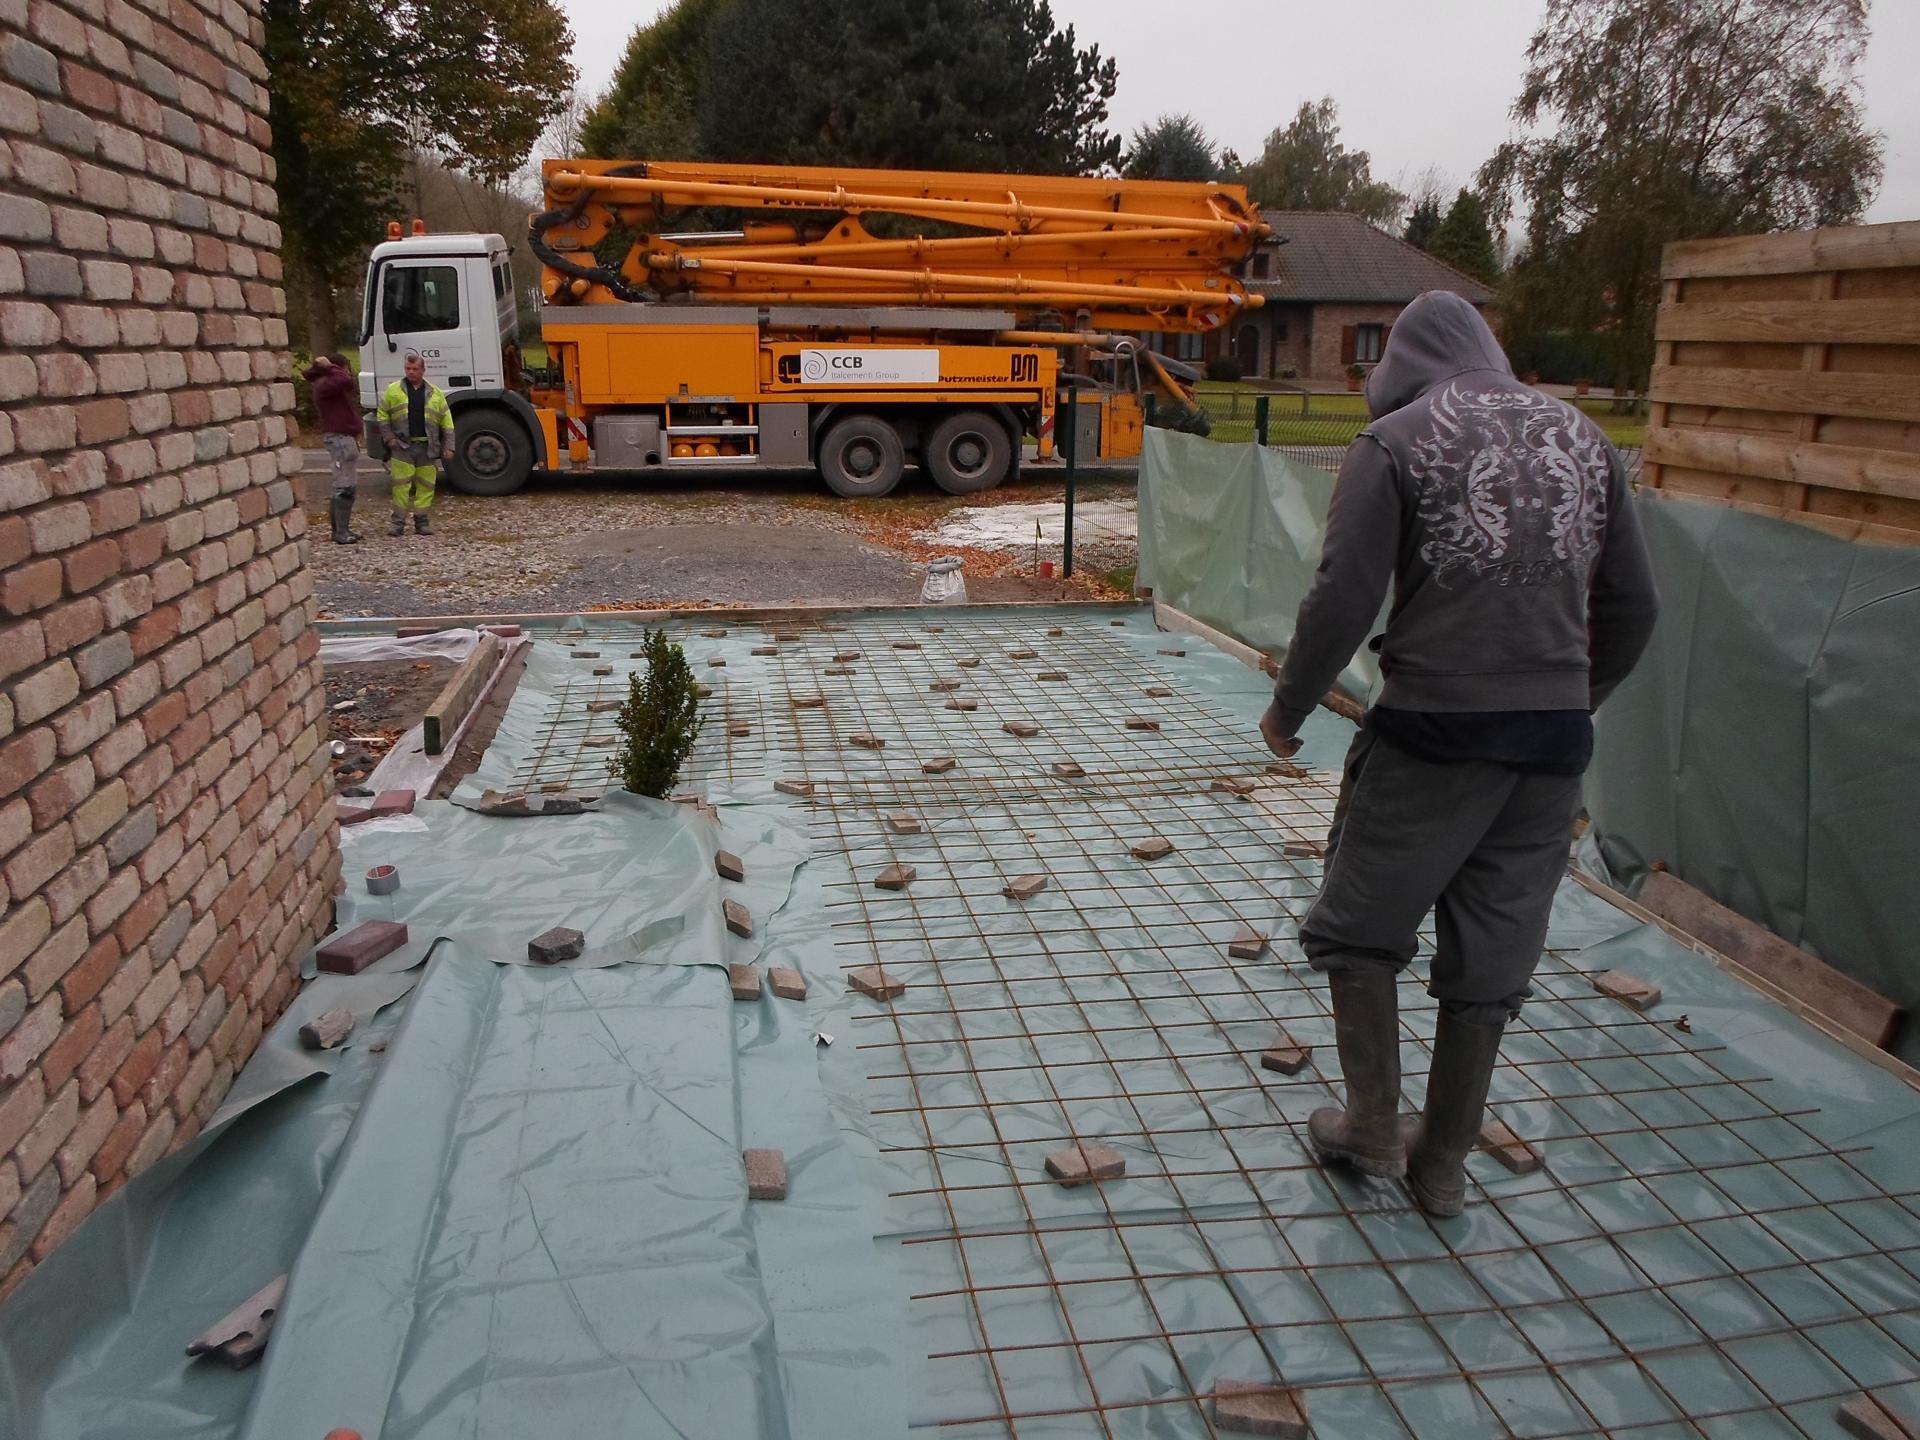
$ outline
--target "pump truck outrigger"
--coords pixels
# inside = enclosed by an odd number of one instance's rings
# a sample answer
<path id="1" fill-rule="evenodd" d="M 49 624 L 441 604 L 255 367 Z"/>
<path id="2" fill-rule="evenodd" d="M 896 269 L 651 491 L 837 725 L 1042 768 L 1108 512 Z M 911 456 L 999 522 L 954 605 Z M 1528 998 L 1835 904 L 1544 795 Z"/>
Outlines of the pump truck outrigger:
<path id="1" fill-rule="evenodd" d="M 1138 455 L 1147 393 L 1161 397 L 1163 423 L 1205 432 L 1206 417 L 1191 395 L 1196 373 L 1141 346 L 1137 332 L 1209 333 L 1260 302 L 1235 277 L 1266 230 L 1241 187 L 1220 184 L 954 173 L 552 159 L 543 165 L 546 210 L 530 217 L 530 249 L 542 263 L 540 323 L 549 363 L 538 371 L 521 367 L 516 299 L 507 243 L 500 235 L 391 233 L 371 256 L 362 317 L 362 401 L 368 406 L 413 351 L 452 403 L 458 440 L 448 482 L 469 494 L 507 495 L 542 471 L 687 471 L 707 467 L 815 468 L 840 496 L 884 496 L 916 462 L 949 494 L 986 490 L 1017 471 L 1029 436 L 1041 460 L 1056 455 L 1055 418 L 1073 388 L 1077 458 Z"/>

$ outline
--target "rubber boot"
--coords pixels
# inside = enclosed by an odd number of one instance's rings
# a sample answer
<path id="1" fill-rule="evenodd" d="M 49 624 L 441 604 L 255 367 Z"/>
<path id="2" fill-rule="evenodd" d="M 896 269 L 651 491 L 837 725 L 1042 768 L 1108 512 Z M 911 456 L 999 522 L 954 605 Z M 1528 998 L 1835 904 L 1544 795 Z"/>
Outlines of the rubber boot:
<path id="1" fill-rule="evenodd" d="M 1396 975 L 1382 967 L 1329 973 L 1338 1052 L 1346 1084 L 1346 1107 L 1317 1109 L 1309 1118 L 1309 1138 L 1320 1159 L 1343 1162 L 1372 1177 L 1393 1178 L 1405 1173 L 1406 1157 L 1400 1126 L 1400 1071 L 1398 1042 Z"/>
<path id="2" fill-rule="evenodd" d="M 1408 1181 L 1415 1200 L 1427 1214 L 1442 1218 L 1460 1215 L 1466 1202 L 1465 1159 L 1478 1144 L 1490 1082 L 1505 1026 L 1471 1024 L 1442 1009 L 1436 1024 L 1433 1060 L 1423 1115 L 1404 1121 Z"/>
<path id="3" fill-rule="evenodd" d="M 397 538 L 405 536 L 406 530 L 406 512 L 396 508 L 391 513 L 389 532 L 390 536 Z"/>
<path id="4" fill-rule="evenodd" d="M 354 497 L 350 494 L 336 494 L 331 497 L 330 512 L 333 544 L 348 544 L 359 543 L 362 537 L 348 528 Z"/>
<path id="5" fill-rule="evenodd" d="M 430 526 L 428 512 L 423 510 L 414 512 L 414 523 L 416 535 L 429 537 L 432 533 Z"/>

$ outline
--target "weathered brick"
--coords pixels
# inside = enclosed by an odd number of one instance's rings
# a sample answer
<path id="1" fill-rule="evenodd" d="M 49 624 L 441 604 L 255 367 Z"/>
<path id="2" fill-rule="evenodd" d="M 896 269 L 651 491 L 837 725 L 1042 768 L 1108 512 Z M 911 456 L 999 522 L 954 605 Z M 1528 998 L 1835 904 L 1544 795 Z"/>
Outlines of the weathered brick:
<path id="1" fill-rule="evenodd" d="M 118 1119 L 92 1157 L 89 1167 L 91 1174 L 103 1182 L 117 1176 L 124 1166 L 127 1158 L 146 1129 L 147 1119 L 144 1107 L 137 1103 L 121 1111 Z"/>
<path id="2" fill-rule="evenodd" d="M 57 1039 L 62 1027 L 62 1008 L 57 996 L 50 996 L 33 1007 L 27 1014 L 0 1042 L 0 1085 L 11 1085 L 25 1076 L 44 1051 Z"/>
<path id="3" fill-rule="evenodd" d="M 77 697 L 80 686 L 78 673 L 70 661 L 62 659 L 33 672 L 15 683 L 13 694 L 19 723 L 29 724 L 51 714 Z"/>
<path id="4" fill-rule="evenodd" d="M 58 1204 L 61 1188 L 57 1172 L 50 1166 L 27 1187 L 8 1219 L 0 1227 L 0 1271 L 8 1271 L 26 1255 Z"/>
<path id="5" fill-rule="evenodd" d="M 43 1168 L 52 1162 L 55 1153 L 77 1123 L 80 1111 L 78 1082 L 68 1081 L 55 1092 L 43 1109 L 40 1117 L 15 1147 L 14 1158 L 21 1174 L 28 1177 L 37 1176 Z"/>

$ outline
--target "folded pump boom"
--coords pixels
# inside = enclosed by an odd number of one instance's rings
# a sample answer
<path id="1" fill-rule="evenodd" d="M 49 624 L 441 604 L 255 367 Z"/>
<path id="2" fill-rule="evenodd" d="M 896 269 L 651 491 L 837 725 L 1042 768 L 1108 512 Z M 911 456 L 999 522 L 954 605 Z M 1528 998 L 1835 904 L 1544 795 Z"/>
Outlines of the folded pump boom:
<path id="1" fill-rule="evenodd" d="M 677 302 L 692 304 L 983 307 L 1015 313 L 1022 325 L 1049 329 L 1207 332 L 1260 303 L 1233 273 L 1267 232 L 1240 186 L 1093 178 L 555 159 L 542 167 L 548 210 L 532 218 L 532 247 L 545 266 L 542 288 L 549 306 Z"/>

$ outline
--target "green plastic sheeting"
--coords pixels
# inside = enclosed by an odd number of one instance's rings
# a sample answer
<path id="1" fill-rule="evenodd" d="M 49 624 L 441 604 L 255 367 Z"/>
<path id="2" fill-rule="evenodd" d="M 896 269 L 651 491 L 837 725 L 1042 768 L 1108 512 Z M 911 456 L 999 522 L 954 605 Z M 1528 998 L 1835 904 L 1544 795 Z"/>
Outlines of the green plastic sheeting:
<path id="1" fill-rule="evenodd" d="M 1920 792 L 1920 547 L 1850 542 L 1774 518 L 1643 492 L 1638 502 L 1663 597 L 1663 612 L 1646 659 L 1601 711 L 1587 798 L 1604 856 L 1616 878 L 1633 883 L 1656 858 L 1688 882 L 1911 1009 L 1920 1009 L 1920 899 L 1914 839 Z M 1909 1025 L 1895 1046 L 1904 1059 L 1920 1061 L 1920 1028 Z"/>
<path id="2" fill-rule="evenodd" d="M 1309 588 L 1317 565 L 1335 475 L 1256 445 L 1226 445 L 1152 427 L 1146 431 L 1138 489 L 1138 584 L 1151 589 L 1155 598 L 1265 652 L 1282 655 L 1291 639 L 1295 615 Z M 1341 676 L 1341 688 L 1363 698 L 1379 681 L 1377 661 L 1363 650 Z"/>

